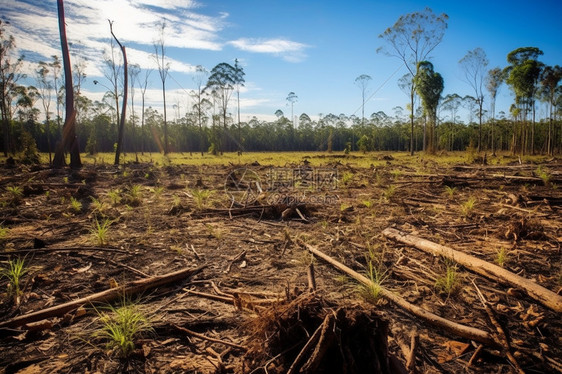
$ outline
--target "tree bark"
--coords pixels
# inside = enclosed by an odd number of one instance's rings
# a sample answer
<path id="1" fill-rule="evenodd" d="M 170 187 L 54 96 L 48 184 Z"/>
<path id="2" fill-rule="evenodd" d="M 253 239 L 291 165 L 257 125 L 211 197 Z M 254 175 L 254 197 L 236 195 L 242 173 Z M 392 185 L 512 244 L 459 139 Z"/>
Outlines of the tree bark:
<path id="1" fill-rule="evenodd" d="M 112 28 L 112 23 L 113 22 L 109 21 L 111 33 L 121 49 L 123 57 L 124 71 L 124 85 L 122 107 L 121 115 L 118 133 L 118 137 L 116 150 L 114 162 L 114 165 L 119 165 L 121 151 L 123 147 L 123 139 L 125 126 L 126 114 L 127 99 L 128 91 L 128 66 L 127 61 L 126 50 L 124 46 L 122 45 L 114 34 Z"/>
<path id="2" fill-rule="evenodd" d="M 78 141 L 75 128 L 76 112 L 74 108 L 74 92 L 69 51 L 66 34 L 66 30 L 63 0 L 57 0 L 58 11 L 59 29 L 63 59 L 63 63 L 65 75 L 66 104 L 65 121 L 61 142 L 57 145 L 53 162 L 54 168 L 61 168 L 65 163 L 64 153 L 67 148 L 70 152 L 71 161 L 70 164 L 71 168 L 80 168 L 82 165 L 81 161 Z"/>
<path id="3" fill-rule="evenodd" d="M 0 322 L 0 328 L 12 328 L 48 318 L 58 317 L 78 308 L 83 305 L 96 302 L 100 303 L 109 302 L 125 295 L 130 295 L 143 292 L 149 289 L 175 282 L 194 275 L 201 271 L 206 266 L 202 266 L 194 269 L 184 269 L 174 272 L 148 278 L 141 279 L 119 287 L 113 288 L 100 292 L 69 302 L 23 315 L 18 316 L 6 321 Z"/>
<path id="4" fill-rule="evenodd" d="M 416 236 L 407 234 L 398 230 L 391 228 L 386 228 L 382 233 L 386 237 L 414 247 L 436 256 L 444 256 L 473 271 L 488 278 L 519 288 L 532 298 L 549 308 L 557 312 L 562 312 L 562 297 L 528 279 L 522 277 L 498 266 L 470 255 Z"/>

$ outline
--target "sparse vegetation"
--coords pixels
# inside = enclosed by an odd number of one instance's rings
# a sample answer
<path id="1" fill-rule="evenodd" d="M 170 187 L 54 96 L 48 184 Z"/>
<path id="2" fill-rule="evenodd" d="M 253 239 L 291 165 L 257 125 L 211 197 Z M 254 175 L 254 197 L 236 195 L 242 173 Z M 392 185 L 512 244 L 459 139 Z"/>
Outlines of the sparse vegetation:
<path id="1" fill-rule="evenodd" d="M 119 204 L 121 200 L 120 191 L 119 189 L 113 189 L 109 191 L 108 190 L 107 194 L 113 206 L 115 206 Z"/>
<path id="2" fill-rule="evenodd" d="M 193 197 L 197 210 L 201 210 L 207 207 L 208 199 L 212 196 L 213 192 L 214 191 L 202 189 L 193 189 L 190 191 Z"/>
<path id="3" fill-rule="evenodd" d="M 496 256 L 495 261 L 500 267 L 504 267 L 506 260 L 507 262 L 508 256 L 508 252 L 507 248 L 503 247 L 501 249 L 497 251 L 497 255 Z"/>
<path id="4" fill-rule="evenodd" d="M 25 261 L 21 258 L 9 259 L 6 267 L 0 269 L 0 278 L 7 278 L 8 282 L 7 295 L 13 298 L 15 305 L 19 305 L 19 300 L 22 292 L 21 289 L 21 278 L 26 274 L 28 270 L 25 266 Z"/>
<path id="5" fill-rule="evenodd" d="M 112 222 L 106 217 L 101 224 L 96 217 L 94 220 L 93 226 L 90 231 L 96 243 L 102 246 L 106 245 L 108 240 L 108 236 L 109 228 Z"/>
<path id="6" fill-rule="evenodd" d="M 342 173 L 341 182 L 344 186 L 348 186 L 351 183 L 354 178 L 354 174 L 352 172 L 346 171 Z"/>
<path id="7" fill-rule="evenodd" d="M 446 294 L 448 298 L 460 285 L 460 279 L 457 270 L 457 265 L 453 262 L 447 259 L 445 262 L 446 267 L 445 272 L 442 276 L 438 277 L 435 283 L 435 288 L 439 294 Z"/>
<path id="8" fill-rule="evenodd" d="M 542 180 L 545 186 L 549 186 L 550 185 L 551 175 L 548 171 L 544 169 L 542 165 L 539 165 L 536 170 L 535 172 L 538 177 Z"/>
<path id="9" fill-rule="evenodd" d="M 474 196 L 470 196 L 467 201 L 461 204 L 461 211 L 462 215 L 466 217 L 471 215 L 475 207 L 476 199 Z"/>
<path id="10" fill-rule="evenodd" d="M 13 206 L 18 205 L 19 205 L 23 197 L 23 190 L 21 187 L 17 186 L 7 186 L 6 189 L 8 197 L 8 203 Z"/>
<path id="11" fill-rule="evenodd" d="M 82 204 L 80 201 L 73 197 L 71 197 L 70 200 L 70 207 L 73 212 L 78 213 L 82 210 Z"/>
<path id="12" fill-rule="evenodd" d="M 118 307 L 108 306 L 105 311 L 98 311 L 100 327 L 94 334 L 94 337 L 99 337 L 106 341 L 106 348 L 110 350 L 117 350 L 120 356 L 125 358 L 131 355 L 135 349 L 135 341 L 143 335 L 154 331 L 151 322 L 147 317 L 139 305 L 124 299 Z"/>
<path id="13" fill-rule="evenodd" d="M 445 193 L 449 199 L 453 199 L 455 193 L 457 189 L 457 188 L 453 186 L 453 187 L 447 185 L 443 188 L 445 189 Z"/>

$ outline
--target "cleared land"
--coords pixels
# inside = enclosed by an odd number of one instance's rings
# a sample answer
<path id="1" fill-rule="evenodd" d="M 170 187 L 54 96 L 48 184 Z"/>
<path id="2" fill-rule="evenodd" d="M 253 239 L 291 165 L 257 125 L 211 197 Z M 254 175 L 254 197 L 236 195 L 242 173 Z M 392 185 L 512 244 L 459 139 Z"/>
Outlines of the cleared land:
<path id="1" fill-rule="evenodd" d="M 163 372 L 232 373 L 339 372 L 396 371 L 400 366 L 421 372 L 562 372 L 562 323 L 555 305 L 562 291 L 561 233 L 562 225 L 562 160 L 555 158 L 487 157 L 485 166 L 479 158 L 464 153 L 436 156 L 377 153 L 348 155 L 320 153 L 250 154 L 217 157 L 192 155 L 139 155 L 139 164 L 130 153 L 123 167 L 109 165 L 110 155 L 83 158 L 87 165 L 76 171 L 3 164 L 1 176 L 0 236 L 2 269 L 22 258 L 26 272 L 20 278 L 21 293 L 16 295 L 9 279 L 3 276 L 0 310 L 0 366 L 6 372 Z M 472 256 L 524 278 L 551 292 L 547 302 L 489 272 L 478 272 L 457 260 L 431 254 L 393 238 L 390 228 Z M 102 327 L 115 310 L 131 299 L 147 330 L 133 337 L 134 346 L 125 351 L 109 343 Z M 479 333 L 469 336 L 422 318 L 403 306 L 408 304 Z M 365 286 L 330 263 L 311 254 L 315 250 L 375 283 Z"/>

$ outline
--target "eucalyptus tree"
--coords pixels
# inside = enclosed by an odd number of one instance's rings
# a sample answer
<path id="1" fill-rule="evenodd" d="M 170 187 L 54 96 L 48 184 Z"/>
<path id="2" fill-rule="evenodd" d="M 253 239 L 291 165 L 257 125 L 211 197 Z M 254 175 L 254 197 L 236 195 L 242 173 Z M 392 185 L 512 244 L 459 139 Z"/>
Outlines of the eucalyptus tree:
<path id="1" fill-rule="evenodd" d="M 56 55 L 51 56 L 52 60 L 49 65 L 53 74 L 53 88 L 55 93 L 56 103 L 56 108 L 58 131 L 60 135 L 61 132 L 61 118 L 60 109 L 62 98 L 59 92 L 61 87 L 58 83 L 60 77 L 61 67 L 61 63 L 59 57 Z"/>
<path id="2" fill-rule="evenodd" d="M 506 82 L 512 89 L 515 95 L 515 103 L 519 106 L 522 111 L 523 117 L 523 128 L 521 132 L 521 151 L 524 152 L 529 147 L 529 143 L 526 126 L 526 118 L 527 112 L 531 111 L 533 114 L 531 130 L 530 149 L 531 153 L 534 153 L 535 98 L 538 87 L 538 84 L 543 64 L 537 60 L 543 53 L 538 47 L 521 47 L 510 52 L 507 56 L 507 60 L 510 65 L 504 69 L 506 76 Z"/>
<path id="3" fill-rule="evenodd" d="M 169 154 L 168 130 L 167 123 L 166 100 L 166 81 L 170 67 L 170 63 L 166 59 L 165 52 L 166 54 L 165 43 L 165 31 L 166 23 L 162 22 L 158 24 L 159 30 L 158 38 L 154 42 L 154 46 L 155 52 L 153 57 L 157 63 L 159 73 L 162 84 L 163 106 L 163 119 L 164 141 L 164 155 Z"/>
<path id="4" fill-rule="evenodd" d="M 362 125 L 364 125 L 364 118 L 365 120 L 364 112 L 365 102 L 365 98 L 367 87 L 369 83 L 372 79 L 370 75 L 364 74 L 359 75 L 355 80 L 355 84 L 360 88 L 362 97 L 362 103 L 361 107 L 362 111 Z"/>
<path id="5" fill-rule="evenodd" d="M 443 77 L 435 71 L 432 63 L 428 61 L 422 61 L 418 64 L 417 73 L 414 82 L 417 92 L 421 97 L 424 109 L 429 120 L 429 138 L 427 150 L 431 153 L 435 153 L 435 130 L 437 119 L 437 110 L 444 86 Z"/>
<path id="6" fill-rule="evenodd" d="M 133 141 L 132 143 L 135 154 L 137 154 L 138 147 L 136 141 L 136 130 L 135 132 L 136 123 L 135 125 L 136 117 L 134 107 L 135 84 L 138 80 L 139 75 L 141 71 L 140 64 L 132 64 L 128 66 L 129 74 L 130 85 L 131 109 L 132 134 Z"/>
<path id="7" fill-rule="evenodd" d="M 141 93 L 141 137 L 140 135 L 141 141 L 141 155 L 145 154 L 144 153 L 145 147 L 145 133 L 144 129 L 145 121 L 145 104 L 146 92 L 148 85 L 149 81 L 149 77 L 152 71 L 151 69 L 144 69 L 144 75 L 142 80 L 139 79 L 139 85 Z"/>
<path id="8" fill-rule="evenodd" d="M 497 94 L 501 85 L 504 80 L 504 75 L 503 71 L 498 66 L 488 71 L 486 82 L 486 87 L 490 96 L 490 102 L 492 115 L 491 126 L 491 141 L 492 155 L 496 156 L 495 155 L 495 136 L 494 132 L 495 120 L 495 107 Z"/>
<path id="9" fill-rule="evenodd" d="M 193 80 L 195 84 L 196 88 L 192 93 L 194 100 L 193 108 L 196 116 L 199 128 L 200 136 L 200 150 L 202 156 L 204 152 L 204 142 L 203 121 L 206 111 L 210 108 L 211 104 L 209 100 L 205 98 L 204 93 L 204 85 L 207 80 L 209 73 L 202 65 L 198 65 L 193 76 Z"/>
<path id="10" fill-rule="evenodd" d="M 220 107 L 220 110 L 223 122 L 223 144 L 219 147 L 222 152 L 226 145 L 228 105 L 236 82 L 236 69 L 231 65 L 225 62 L 217 64 L 211 71 L 205 89 L 206 90 L 210 90 L 211 94 L 216 98 Z"/>
<path id="11" fill-rule="evenodd" d="M 119 95 L 121 97 L 120 87 L 122 80 L 122 72 L 121 57 L 116 55 L 115 47 L 115 43 L 113 39 L 109 39 L 109 49 L 104 51 L 103 63 L 104 65 L 103 72 L 105 77 L 110 83 L 108 88 L 113 100 L 116 116 L 116 122 L 118 126 L 120 122 Z M 99 84 L 105 87 L 101 82 L 94 81 L 94 84 Z M 112 27 L 110 21 L 110 28 Z"/>
<path id="12" fill-rule="evenodd" d="M 547 154 L 551 155 L 553 150 L 553 142 L 552 138 L 553 134 L 553 124 L 554 106 L 555 108 L 558 92 L 558 97 L 562 96 L 562 87 L 558 85 L 562 79 L 562 68 L 557 65 L 553 66 L 546 66 L 543 70 L 540 78 L 541 88 L 541 95 L 548 104 L 549 108 L 549 120 L 547 140 Z"/>
<path id="13" fill-rule="evenodd" d="M 454 146 L 456 121 L 458 117 L 457 115 L 458 111 L 462 104 L 462 97 L 455 93 L 449 94 L 444 97 L 442 103 L 442 109 L 450 111 L 451 117 L 451 124 L 449 133 L 447 137 L 449 146 L 448 150 L 452 151 Z"/>
<path id="14" fill-rule="evenodd" d="M 123 61 L 123 96 L 121 116 L 119 125 L 118 130 L 118 136 L 116 149 L 115 154 L 114 165 L 119 165 L 120 159 L 120 155 L 123 148 L 124 132 L 125 128 L 126 110 L 128 95 L 128 65 L 127 61 L 126 48 L 122 44 L 117 38 L 114 33 L 112 28 L 113 22 L 108 20 L 109 21 L 110 29 L 111 34 L 119 46 L 121 50 Z"/>
<path id="15" fill-rule="evenodd" d="M 19 79 L 24 78 L 25 74 L 21 73 L 21 69 L 24 61 L 24 55 L 13 60 L 13 52 L 16 47 L 15 40 L 13 35 L 7 35 L 5 26 L 6 22 L 0 19 L 0 115 L 2 119 L 2 127 L 4 151 L 5 158 L 12 147 L 11 135 L 12 103 L 14 92 L 17 86 Z"/>
<path id="16" fill-rule="evenodd" d="M 238 130 L 238 149 L 240 152 L 242 145 L 241 131 L 240 122 L 240 87 L 244 87 L 245 79 L 244 80 L 245 73 L 242 66 L 239 63 L 238 59 L 235 59 L 235 63 L 234 67 L 235 71 L 235 86 L 237 94 L 237 98 Z"/>
<path id="17" fill-rule="evenodd" d="M 286 99 L 289 104 L 291 107 L 291 122 L 293 125 L 294 128 L 294 117 L 293 110 L 294 104 L 298 101 L 298 97 L 294 92 L 290 92 L 287 97 Z"/>
<path id="18" fill-rule="evenodd" d="M 50 118 L 50 108 L 52 100 L 53 86 L 51 82 L 48 78 L 50 64 L 40 61 L 39 66 L 35 72 L 36 73 L 36 77 L 38 89 L 45 115 L 46 130 L 47 140 L 49 159 L 49 163 L 53 162 L 52 161 L 51 137 Z"/>
<path id="19" fill-rule="evenodd" d="M 381 47 L 377 49 L 377 52 L 383 52 L 390 56 L 399 58 L 407 69 L 413 82 L 417 74 L 417 70 L 420 62 L 428 59 L 429 54 L 440 44 L 447 28 L 448 16 L 445 14 L 437 15 L 429 8 L 425 8 L 423 11 L 411 13 L 400 16 L 393 26 L 386 29 L 379 37 L 387 42 L 387 48 Z M 413 83 L 410 89 L 410 152 L 413 156 L 414 150 L 414 100 L 416 89 Z"/>
<path id="20" fill-rule="evenodd" d="M 478 109 L 479 126 L 478 133 L 478 144 L 477 149 L 479 153 L 482 148 L 482 121 L 483 113 L 484 91 L 485 80 L 487 75 L 487 65 L 489 64 L 489 60 L 487 59 L 485 51 L 481 48 L 476 48 L 473 50 L 468 52 L 459 62 L 460 67 L 464 72 L 465 81 L 470 85 L 474 92 Z"/>

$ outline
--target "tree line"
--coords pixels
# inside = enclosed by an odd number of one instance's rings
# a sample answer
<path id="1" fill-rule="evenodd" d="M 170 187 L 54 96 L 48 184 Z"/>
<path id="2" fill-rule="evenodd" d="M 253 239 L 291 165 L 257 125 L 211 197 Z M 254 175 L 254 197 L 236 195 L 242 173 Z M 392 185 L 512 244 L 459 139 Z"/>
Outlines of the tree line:
<path id="1" fill-rule="evenodd" d="M 209 71 L 198 65 L 192 79 L 195 86 L 190 93 L 193 104 L 185 114 L 176 111 L 174 120 L 170 120 L 166 110 L 166 83 L 169 67 L 165 54 L 164 23 L 160 25 L 161 37 L 155 43 L 154 56 L 162 83 L 163 113 L 144 104 L 150 70 L 142 70 L 138 65 L 126 63 L 125 48 L 111 31 L 123 54 L 124 62 L 114 50 L 113 38 L 104 59 L 106 79 L 111 83 L 103 99 L 95 102 L 81 93 L 81 86 L 86 78 L 83 61 L 74 62 L 72 73 L 72 89 L 75 114 L 74 124 L 79 148 L 92 154 L 99 152 L 116 152 L 116 164 L 121 152 L 196 152 L 216 154 L 227 151 L 371 151 L 375 150 L 416 152 L 421 150 L 432 153 L 441 150 L 464 150 L 471 147 L 477 151 L 509 151 L 522 154 L 541 153 L 562 153 L 562 70 L 558 65 L 549 66 L 539 61 L 543 51 L 535 47 L 518 48 L 507 55 L 507 66 L 488 69 L 489 62 L 482 48 L 471 49 L 459 62 L 473 95 L 442 95 L 445 83 L 428 56 L 440 43 L 446 30 L 448 18 L 446 14 L 436 15 L 428 7 L 423 11 L 403 15 L 379 36 L 386 44 L 377 51 L 402 60 L 408 71 L 397 83 L 410 99 L 407 108 L 397 107 L 392 109 L 393 113 L 376 112 L 366 117 L 364 111 L 366 89 L 372 77 L 363 73 L 354 81 L 361 91 L 362 105 L 361 117 L 338 114 L 321 114 L 314 120 L 304 112 L 296 119 L 293 110 L 298 97 L 291 91 L 286 99 L 292 111 L 289 118 L 280 110 L 275 112 L 276 120 L 264 121 L 254 117 L 247 121 L 240 121 L 240 90 L 245 84 L 245 72 L 236 59 L 233 64 L 222 62 Z M 37 150 L 51 154 L 55 144 L 62 142 L 64 130 L 62 112 L 68 105 L 65 99 L 68 88 L 59 57 L 54 55 L 50 61 L 39 63 L 34 76 L 35 85 L 19 84 L 27 77 L 21 71 L 24 57 L 12 57 L 17 45 L 12 35 L 6 35 L 5 21 L 0 20 L 0 100 L 2 148 L 5 156 L 24 151 L 32 160 Z M 500 86 L 505 84 L 514 94 L 515 99 L 508 113 L 495 113 L 495 100 Z M 537 103 L 543 103 L 547 109 L 547 117 L 536 119 Z M 141 96 L 141 110 L 134 111 L 135 93 Z M 464 108 L 469 114 L 468 121 L 460 121 L 458 113 Z M 127 88 L 130 93 L 130 110 L 126 112 Z"/>

